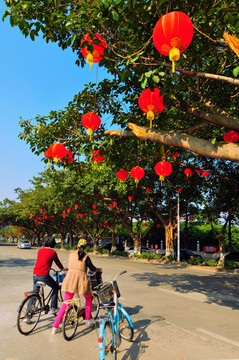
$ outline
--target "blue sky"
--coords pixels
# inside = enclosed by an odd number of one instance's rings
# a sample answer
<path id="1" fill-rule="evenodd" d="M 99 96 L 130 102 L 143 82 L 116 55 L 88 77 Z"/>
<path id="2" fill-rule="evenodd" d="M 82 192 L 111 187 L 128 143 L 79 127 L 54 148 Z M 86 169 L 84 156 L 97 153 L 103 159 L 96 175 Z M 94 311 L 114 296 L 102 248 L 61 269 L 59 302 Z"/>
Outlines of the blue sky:
<path id="1" fill-rule="evenodd" d="M 74 95 L 84 88 L 84 84 L 96 81 L 96 65 L 92 65 L 92 70 L 87 66 L 83 69 L 75 65 L 76 55 L 69 50 L 62 51 L 57 44 L 50 43 L 46 44 L 44 40 L 39 38 L 34 41 L 23 36 L 17 27 L 12 28 L 8 18 L 3 23 L 0 19 L 0 44 L 1 48 L 0 65 L 1 76 L 0 85 L 0 121 L 1 125 L 0 138 L 1 161 L 0 184 L 0 201 L 6 198 L 17 199 L 14 189 L 19 188 L 25 190 L 31 187 L 29 180 L 39 172 L 44 170 L 44 164 L 41 159 L 32 153 L 26 143 L 18 138 L 20 128 L 18 124 L 21 116 L 24 120 L 32 119 L 38 115 L 46 115 L 52 110 L 62 109 L 72 100 Z M 98 69 L 98 82 L 107 75 L 103 68 Z M 2 19 L 3 10 L 7 8 L 4 1 L 0 0 L 0 11 Z"/>

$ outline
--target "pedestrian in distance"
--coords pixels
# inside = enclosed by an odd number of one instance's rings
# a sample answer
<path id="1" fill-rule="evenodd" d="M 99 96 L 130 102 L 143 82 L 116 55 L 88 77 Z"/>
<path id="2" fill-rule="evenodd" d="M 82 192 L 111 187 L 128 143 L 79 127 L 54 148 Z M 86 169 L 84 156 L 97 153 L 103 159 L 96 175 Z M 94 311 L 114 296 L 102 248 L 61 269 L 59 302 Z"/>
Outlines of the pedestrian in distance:
<path id="1" fill-rule="evenodd" d="M 58 289 L 58 285 L 56 282 L 49 274 L 53 262 L 63 271 L 67 270 L 62 264 L 58 257 L 57 252 L 53 249 L 56 243 L 53 236 L 48 237 L 45 243 L 45 248 L 39 249 L 37 255 L 37 259 L 33 271 L 33 291 L 39 290 L 39 286 L 37 286 L 37 281 L 41 281 L 45 283 L 53 289 L 53 292 L 51 304 L 51 311 L 50 309 L 51 314 L 56 314 L 58 309 L 57 307 Z"/>
<path id="2" fill-rule="evenodd" d="M 59 325 L 67 307 L 67 302 L 73 298 L 74 294 L 83 295 L 85 298 L 85 317 L 86 325 L 90 325 L 92 302 L 92 295 L 90 289 L 90 284 L 87 277 L 87 271 L 88 267 L 92 272 L 101 271 L 101 269 L 96 268 L 92 263 L 90 258 L 84 251 L 87 245 L 87 241 L 84 239 L 80 239 L 77 245 L 77 249 L 69 255 L 68 271 L 63 281 L 62 285 L 62 289 L 65 293 L 64 298 L 64 302 L 61 307 L 57 315 L 53 325 L 52 334 L 55 334 L 60 331 Z"/>

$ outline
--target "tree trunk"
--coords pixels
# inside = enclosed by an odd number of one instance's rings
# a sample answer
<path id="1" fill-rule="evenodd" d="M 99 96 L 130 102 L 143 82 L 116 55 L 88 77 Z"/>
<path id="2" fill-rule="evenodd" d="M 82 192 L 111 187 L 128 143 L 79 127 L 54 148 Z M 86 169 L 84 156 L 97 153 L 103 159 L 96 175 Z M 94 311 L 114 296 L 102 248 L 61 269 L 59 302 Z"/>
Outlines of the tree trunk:
<path id="1" fill-rule="evenodd" d="M 171 224 L 167 224 L 169 225 L 165 225 L 165 236 L 166 252 L 166 256 L 173 256 L 174 258 L 175 254 L 173 240 L 173 230 L 174 226 Z"/>

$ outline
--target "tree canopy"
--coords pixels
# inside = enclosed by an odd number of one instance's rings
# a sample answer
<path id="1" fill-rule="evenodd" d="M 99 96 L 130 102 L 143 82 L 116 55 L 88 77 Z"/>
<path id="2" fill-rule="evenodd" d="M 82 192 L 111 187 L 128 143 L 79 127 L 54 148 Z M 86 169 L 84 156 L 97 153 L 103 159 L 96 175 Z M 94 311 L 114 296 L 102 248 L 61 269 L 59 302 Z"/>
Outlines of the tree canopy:
<path id="1" fill-rule="evenodd" d="M 34 126 L 25 122 L 21 123 L 25 140 L 29 141 L 33 150 L 41 150 L 40 138 L 49 131 L 46 122 L 57 121 L 55 138 L 73 140 L 76 130 L 82 132 L 80 121 L 84 111 L 93 110 L 101 115 L 108 114 L 112 122 L 122 127 L 122 131 L 114 131 L 101 127 L 101 138 L 109 142 L 108 136 L 130 137 L 135 136 L 142 140 L 163 144 L 189 150 L 203 156 L 234 161 L 239 161 L 238 144 L 224 142 L 222 136 L 229 130 L 239 130 L 238 111 L 238 89 L 239 81 L 236 77 L 239 71 L 238 58 L 223 38 L 224 32 L 238 35 L 238 5 L 235 1 L 223 0 L 219 2 L 200 0 L 196 3 L 192 0 L 182 1 L 126 1 L 122 0 L 92 1 L 42 1 L 6 0 L 6 5 L 10 8 L 5 11 L 4 18 L 9 17 L 12 26 L 18 26 L 23 35 L 30 36 L 33 41 L 36 36 L 41 36 L 48 42 L 56 42 L 63 50 L 70 46 L 77 55 L 77 64 L 85 67 L 85 60 L 80 49 L 82 37 L 87 33 L 100 33 L 105 39 L 108 47 L 100 64 L 105 67 L 113 79 L 100 82 L 95 92 L 93 84 L 74 99 L 65 110 L 53 113 L 43 118 L 35 118 L 38 124 Z M 152 40 L 152 34 L 155 25 L 162 15 L 174 11 L 182 11 L 190 17 L 194 28 L 193 39 L 190 45 L 181 55 L 176 67 L 176 74 L 172 73 L 171 65 L 167 57 L 157 51 Z M 139 108 L 137 102 L 139 95 L 146 87 L 153 88 L 158 86 L 165 95 L 166 108 L 153 122 L 153 129 L 149 129 L 145 116 Z M 29 125 L 31 129 L 31 135 L 29 140 Z M 89 51 L 93 45 L 89 44 Z M 80 135 L 80 141 L 84 140 Z"/>

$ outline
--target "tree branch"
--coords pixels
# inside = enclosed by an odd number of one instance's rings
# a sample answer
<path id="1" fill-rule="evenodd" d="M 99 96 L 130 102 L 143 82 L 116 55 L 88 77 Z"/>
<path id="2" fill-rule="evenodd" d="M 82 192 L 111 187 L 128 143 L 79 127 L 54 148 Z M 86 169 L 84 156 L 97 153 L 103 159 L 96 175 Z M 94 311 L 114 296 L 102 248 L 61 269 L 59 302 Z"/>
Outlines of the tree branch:
<path id="1" fill-rule="evenodd" d="M 105 131 L 104 134 L 107 135 L 123 137 L 129 137 L 136 136 L 142 140 L 148 141 L 181 148 L 194 152 L 202 156 L 237 162 L 239 162 L 239 145 L 234 143 L 217 142 L 216 144 L 212 144 L 210 141 L 202 139 L 189 135 L 185 133 L 177 133 L 173 131 L 155 130 L 143 127 L 138 126 L 132 123 L 128 123 L 129 128 L 133 131 L 127 131 L 115 130 Z"/>

